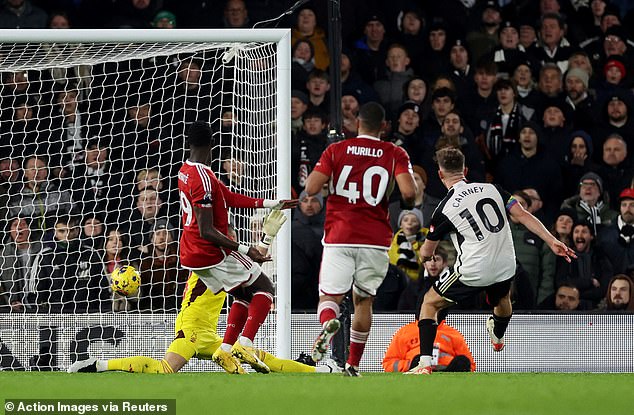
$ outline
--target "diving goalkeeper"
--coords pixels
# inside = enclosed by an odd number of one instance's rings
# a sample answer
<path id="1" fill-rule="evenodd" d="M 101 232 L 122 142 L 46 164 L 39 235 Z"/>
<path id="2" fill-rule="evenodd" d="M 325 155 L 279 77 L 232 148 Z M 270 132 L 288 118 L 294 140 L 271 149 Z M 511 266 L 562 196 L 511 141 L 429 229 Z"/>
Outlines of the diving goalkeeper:
<path id="1" fill-rule="evenodd" d="M 162 360 L 158 360 L 144 356 L 138 356 L 106 360 L 91 358 L 71 364 L 68 373 L 83 372 L 123 371 L 138 373 L 176 373 L 193 357 L 200 359 L 211 360 L 214 353 L 220 346 L 223 340 L 217 333 L 218 319 L 227 294 L 223 291 L 215 294 L 205 286 L 193 271 L 188 278 L 181 308 L 175 320 L 175 337 Z M 272 372 L 328 372 L 337 371 L 336 364 L 314 367 L 291 360 L 280 359 L 262 350 L 255 349 L 258 358 L 266 364 Z M 256 248 L 265 256 L 273 239 L 286 220 L 286 216 L 279 210 L 272 210 L 263 223 L 263 237 Z M 230 373 L 246 374 L 237 358 L 228 354 L 238 370 L 226 370 Z M 243 326 L 246 321 L 246 317 L 240 322 Z"/>

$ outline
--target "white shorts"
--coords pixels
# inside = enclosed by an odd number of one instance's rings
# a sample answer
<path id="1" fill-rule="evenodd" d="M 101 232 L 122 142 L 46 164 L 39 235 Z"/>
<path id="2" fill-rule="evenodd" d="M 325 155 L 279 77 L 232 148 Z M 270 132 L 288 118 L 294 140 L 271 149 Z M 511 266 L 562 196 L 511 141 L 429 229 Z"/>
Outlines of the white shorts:
<path id="1" fill-rule="evenodd" d="M 333 246 L 324 246 L 319 281 L 319 290 L 321 295 L 342 295 L 347 293 L 353 285 L 367 295 L 375 296 L 378 288 L 385 278 L 389 265 L 389 258 L 386 250 L 376 248 Z"/>
<path id="2" fill-rule="evenodd" d="M 247 256 L 235 251 L 231 251 L 223 261 L 209 268 L 197 269 L 191 269 L 207 287 L 215 294 L 221 291 L 227 292 L 240 285 L 249 286 L 257 279 L 262 272 L 259 264 L 255 263 Z"/>

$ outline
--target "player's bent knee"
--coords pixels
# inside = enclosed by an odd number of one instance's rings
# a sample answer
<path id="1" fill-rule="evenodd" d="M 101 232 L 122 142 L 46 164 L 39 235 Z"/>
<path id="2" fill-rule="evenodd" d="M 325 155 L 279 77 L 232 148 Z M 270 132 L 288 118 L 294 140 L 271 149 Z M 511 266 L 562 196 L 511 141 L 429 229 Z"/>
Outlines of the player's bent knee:
<path id="1" fill-rule="evenodd" d="M 265 292 L 274 295 L 274 287 L 272 282 L 270 278 L 266 274 L 262 273 L 254 282 L 254 283 L 247 287 L 244 288 L 246 292 L 252 295 L 258 292 Z"/>
<path id="2" fill-rule="evenodd" d="M 355 285 L 353 285 L 353 290 L 352 288 L 354 303 L 355 303 L 363 301 L 371 300 L 375 297 L 374 296 L 368 292 L 360 288 Z"/>

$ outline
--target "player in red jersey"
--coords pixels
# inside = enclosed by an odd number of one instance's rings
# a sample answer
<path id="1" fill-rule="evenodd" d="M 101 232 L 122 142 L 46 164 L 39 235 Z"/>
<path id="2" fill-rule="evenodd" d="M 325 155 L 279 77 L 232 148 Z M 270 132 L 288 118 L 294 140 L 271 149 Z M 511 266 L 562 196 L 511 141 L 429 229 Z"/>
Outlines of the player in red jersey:
<path id="1" fill-rule="evenodd" d="M 259 328 L 270 311 L 274 293 L 273 283 L 261 270 L 259 263 L 269 261 L 270 257 L 262 255 L 255 247 L 240 244 L 228 237 L 228 208 L 276 208 L 285 209 L 296 207 L 298 200 L 273 200 L 253 198 L 232 192 L 217 178 L 209 166 L 211 149 L 213 143 L 211 127 L 207 123 L 196 121 L 188 129 L 188 140 L 190 155 L 178 172 L 178 182 L 182 215 L 183 232 L 180 242 L 180 259 L 183 267 L 191 270 L 214 294 L 224 290 L 235 297 L 227 318 L 227 327 L 222 344 L 211 358 L 229 373 L 243 373 L 237 359 L 252 366 L 257 372 L 268 373 L 270 368 L 259 359 L 253 346 L 253 340 Z"/>
<path id="2" fill-rule="evenodd" d="M 323 257 L 320 270 L 318 315 L 323 328 L 313 347 L 312 357 L 316 362 L 324 357 L 332 337 L 339 329 L 339 304 L 352 286 L 355 314 L 351 329 L 349 357 L 345 366 L 344 374 L 348 376 L 359 376 L 358 368 L 371 326 L 373 299 L 387 272 L 389 263 L 388 252 L 392 236 L 388 213 L 388 198 L 396 180 L 404 202 L 410 206 L 414 203 L 416 188 L 409 157 L 403 148 L 378 138 L 386 126 L 384 109 L 377 103 L 371 102 L 364 105 L 359 111 L 358 124 L 359 137 L 332 144 L 325 150 L 315 168 L 307 179 L 305 190 L 310 196 L 320 192 L 327 182 L 330 186 L 326 214 Z"/>

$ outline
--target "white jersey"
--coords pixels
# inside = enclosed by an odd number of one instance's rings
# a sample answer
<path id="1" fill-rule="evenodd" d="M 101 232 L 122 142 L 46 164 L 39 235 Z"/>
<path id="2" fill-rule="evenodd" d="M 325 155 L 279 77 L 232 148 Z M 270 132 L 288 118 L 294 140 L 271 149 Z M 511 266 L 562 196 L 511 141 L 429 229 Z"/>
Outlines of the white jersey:
<path id="1" fill-rule="evenodd" d="M 486 183 L 469 183 L 461 181 L 452 186 L 434 212 L 431 222 L 430 231 L 427 238 L 433 241 L 438 241 L 449 234 L 458 255 L 453 269 L 461 275 L 460 281 L 467 286 L 488 286 L 508 279 L 515 275 L 516 264 L 514 247 L 508 218 L 506 213 L 517 201 L 507 192 L 494 185 Z"/>

